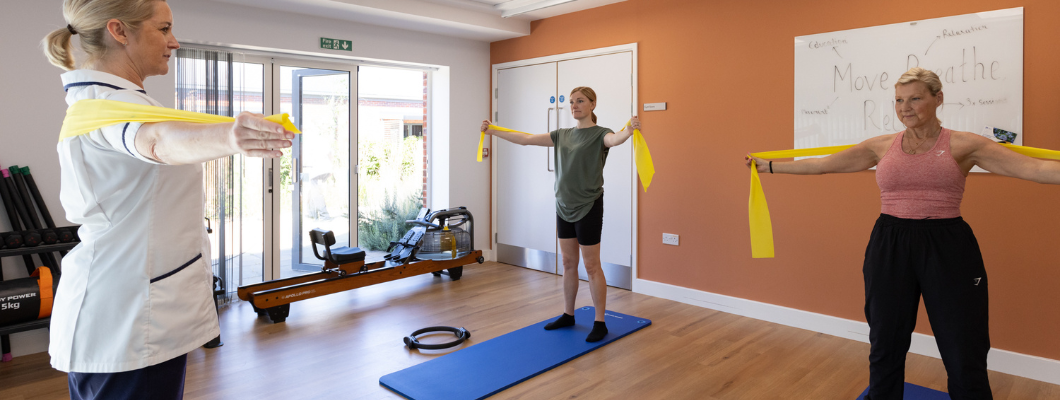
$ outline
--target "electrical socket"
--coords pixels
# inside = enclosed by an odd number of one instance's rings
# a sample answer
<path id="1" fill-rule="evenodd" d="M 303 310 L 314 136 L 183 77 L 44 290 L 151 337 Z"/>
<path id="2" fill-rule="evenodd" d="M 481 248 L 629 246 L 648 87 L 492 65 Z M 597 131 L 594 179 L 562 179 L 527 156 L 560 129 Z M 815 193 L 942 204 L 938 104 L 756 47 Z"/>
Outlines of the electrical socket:
<path id="1" fill-rule="evenodd" d="M 665 244 L 677 246 L 679 245 L 679 235 L 675 234 L 663 233 L 663 244 Z"/>

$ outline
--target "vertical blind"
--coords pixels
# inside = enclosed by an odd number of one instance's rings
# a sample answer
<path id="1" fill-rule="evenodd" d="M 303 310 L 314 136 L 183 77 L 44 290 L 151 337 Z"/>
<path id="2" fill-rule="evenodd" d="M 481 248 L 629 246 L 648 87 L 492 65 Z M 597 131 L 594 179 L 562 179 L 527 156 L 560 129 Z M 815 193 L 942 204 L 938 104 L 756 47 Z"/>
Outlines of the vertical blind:
<path id="1" fill-rule="evenodd" d="M 241 217 L 240 193 L 242 186 L 240 181 L 242 161 L 241 156 L 228 156 L 204 163 L 203 167 L 204 209 L 204 222 L 209 230 L 212 250 L 212 266 L 215 279 L 215 291 L 223 291 L 225 301 L 229 301 L 239 283 L 237 277 L 242 260 Z M 187 48 L 177 49 L 176 72 L 176 105 L 178 109 L 233 117 L 235 109 L 234 55 L 228 52 Z"/>

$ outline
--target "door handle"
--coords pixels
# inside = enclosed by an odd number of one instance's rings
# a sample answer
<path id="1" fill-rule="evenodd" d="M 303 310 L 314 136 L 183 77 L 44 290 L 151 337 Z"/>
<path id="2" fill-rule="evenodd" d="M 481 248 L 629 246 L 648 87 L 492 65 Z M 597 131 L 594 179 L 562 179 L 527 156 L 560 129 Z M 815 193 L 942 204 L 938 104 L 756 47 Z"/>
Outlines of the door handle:
<path id="1" fill-rule="evenodd" d="M 546 170 L 550 172 L 554 172 L 551 163 L 549 162 L 549 158 L 550 148 L 546 147 Z M 550 131 L 551 121 L 551 113 L 553 109 L 552 107 L 547 108 L 547 113 L 546 130 Z M 558 128 L 558 110 L 557 112 L 557 130 Z M 559 108 L 557 106 L 557 111 Z"/>
<path id="2" fill-rule="evenodd" d="M 549 130 L 551 125 L 551 114 L 553 109 L 554 108 L 550 107 L 548 108 L 547 109 L 546 129 L 547 130 Z"/>
<path id="3" fill-rule="evenodd" d="M 300 174 L 300 157 L 292 157 L 292 163 L 293 163 L 292 167 L 291 180 L 292 184 L 299 182 Z"/>

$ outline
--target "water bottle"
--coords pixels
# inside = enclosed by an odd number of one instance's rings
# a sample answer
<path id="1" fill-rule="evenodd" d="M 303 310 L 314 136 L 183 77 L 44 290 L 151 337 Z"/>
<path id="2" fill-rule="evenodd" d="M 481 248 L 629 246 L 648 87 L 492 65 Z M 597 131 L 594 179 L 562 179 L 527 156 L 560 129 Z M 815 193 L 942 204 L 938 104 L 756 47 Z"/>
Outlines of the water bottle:
<path id="1" fill-rule="evenodd" d="M 440 248 L 443 254 L 450 251 L 451 258 L 456 258 L 456 239 L 454 234 L 450 231 L 447 223 L 444 227 L 442 233 L 440 240 Z"/>

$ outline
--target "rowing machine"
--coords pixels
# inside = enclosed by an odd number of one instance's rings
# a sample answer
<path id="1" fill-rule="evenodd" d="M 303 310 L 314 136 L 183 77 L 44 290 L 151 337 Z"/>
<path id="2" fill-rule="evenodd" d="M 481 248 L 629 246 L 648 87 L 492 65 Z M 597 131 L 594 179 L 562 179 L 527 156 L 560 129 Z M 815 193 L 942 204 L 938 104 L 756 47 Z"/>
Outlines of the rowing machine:
<path id="1" fill-rule="evenodd" d="M 320 272 L 239 287 L 237 294 L 240 299 L 251 303 L 258 315 L 267 315 L 273 323 L 284 322 L 290 311 L 290 303 L 427 273 L 440 273 L 447 270 L 452 280 L 459 280 L 462 274 L 462 266 L 476 262 L 483 263 L 484 259 L 480 250 L 470 250 L 473 239 L 473 225 L 470 212 L 462 208 L 432 212 L 426 209 L 421 210 L 416 220 L 405 221 L 415 226 L 400 240 L 391 243 L 390 252 L 383 260 L 366 262 L 364 252 L 356 247 L 333 247 L 336 243 L 333 232 L 315 229 L 309 233 L 315 256 L 325 262 Z M 467 244 L 463 249 L 452 249 L 445 253 L 450 257 L 434 257 L 434 253 L 420 251 L 425 248 L 430 249 L 432 243 L 423 243 L 424 238 L 430 239 L 435 232 L 449 220 L 460 220 L 460 225 L 468 221 L 469 228 Z M 323 247 L 322 255 L 317 249 L 318 244 Z"/>

